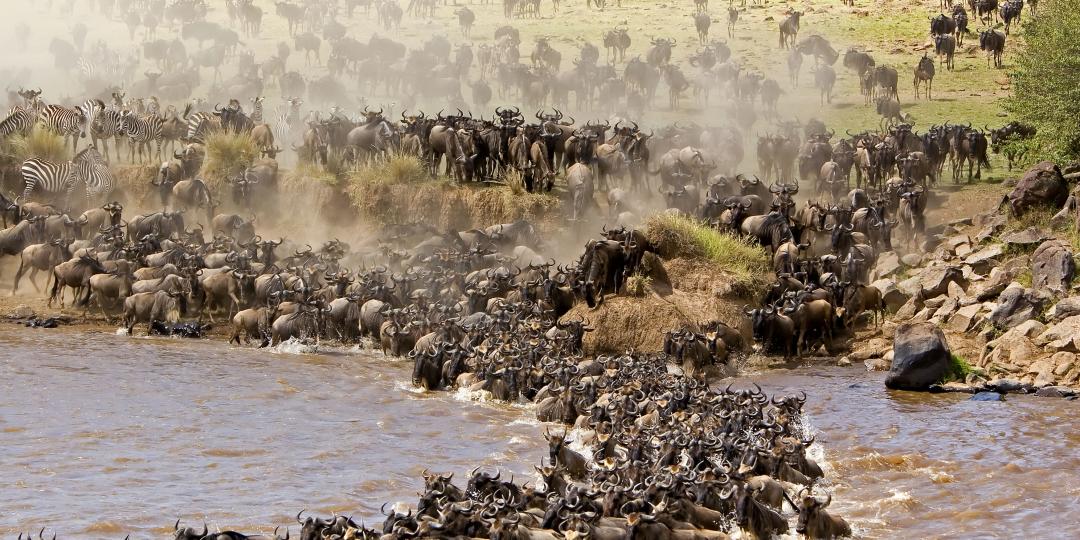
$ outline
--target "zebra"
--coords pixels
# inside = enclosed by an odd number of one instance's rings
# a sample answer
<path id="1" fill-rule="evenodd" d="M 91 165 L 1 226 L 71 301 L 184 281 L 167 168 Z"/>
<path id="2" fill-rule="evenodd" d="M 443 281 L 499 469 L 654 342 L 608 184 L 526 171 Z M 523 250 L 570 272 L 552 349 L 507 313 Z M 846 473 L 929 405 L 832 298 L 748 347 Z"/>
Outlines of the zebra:
<path id="1" fill-rule="evenodd" d="M 264 97 L 258 96 L 251 99 L 253 106 L 253 110 L 249 117 L 253 124 L 257 125 L 263 123 L 263 103 Z"/>
<path id="2" fill-rule="evenodd" d="M 13 133 L 28 134 L 36 122 L 37 118 L 36 114 L 30 110 L 19 107 L 16 107 L 11 114 L 0 123 L 0 141 Z"/>
<path id="3" fill-rule="evenodd" d="M 42 108 L 38 119 L 45 128 L 65 138 L 71 137 L 72 151 L 74 154 L 77 149 L 78 138 L 85 138 L 88 127 L 93 120 L 93 116 L 96 112 L 96 107 L 91 104 L 92 100 L 88 100 L 86 105 L 70 108 L 60 105 L 47 105 Z"/>
<path id="4" fill-rule="evenodd" d="M 120 147 L 120 143 L 122 135 L 122 127 L 121 123 L 122 115 L 121 111 L 111 108 L 107 108 L 99 113 L 91 128 L 92 145 L 96 148 L 99 141 L 103 144 L 104 156 L 107 163 L 109 158 L 108 140 L 114 140 L 114 146 L 117 160 L 121 161 Z"/>
<path id="5" fill-rule="evenodd" d="M 291 141 L 289 137 L 293 126 L 298 125 L 301 120 L 301 106 L 304 102 L 299 98 L 293 97 L 286 100 L 286 108 L 278 108 L 278 115 L 275 132 L 279 134 L 279 140 L 284 141 Z"/>
<path id="6" fill-rule="evenodd" d="M 94 147 L 89 147 L 73 160 L 76 166 L 77 180 L 84 183 L 86 191 L 86 208 L 92 207 L 90 203 L 93 197 L 107 198 L 112 192 L 115 185 L 115 181 L 106 161 Z"/>
<path id="7" fill-rule="evenodd" d="M 215 117 L 212 113 L 202 112 L 191 113 L 193 105 L 189 102 L 185 107 L 185 109 L 181 118 L 185 120 L 187 124 L 186 136 L 185 139 L 197 142 L 204 142 L 204 137 L 211 128 Z"/>
<path id="8" fill-rule="evenodd" d="M 134 163 L 137 144 L 140 162 L 144 161 L 143 152 L 150 153 L 149 147 L 151 142 L 156 142 L 156 159 L 161 160 L 162 134 L 164 119 L 155 115 L 139 116 L 130 111 L 126 111 L 121 114 L 121 133 L 129 138 L 130 161 Z"/>
<path id="9" fill-rule="evenodd" d="M 89 208 L 91 196 L 108 195 L 112 192 L 115 183 L 111 172 L 98 151 L 90 146 L 80 152 L 70 161 L 55 163 L 37 158 L 26 159 L 20 169 L 24 180 L 24 190 L 21 199 L 27 200 L 32 192 L 36 189 L 47 194 L 65 193 L 64 208 L 68 209 L 71 195 L 79 181 L 85 183 L 87 204 Z"/>

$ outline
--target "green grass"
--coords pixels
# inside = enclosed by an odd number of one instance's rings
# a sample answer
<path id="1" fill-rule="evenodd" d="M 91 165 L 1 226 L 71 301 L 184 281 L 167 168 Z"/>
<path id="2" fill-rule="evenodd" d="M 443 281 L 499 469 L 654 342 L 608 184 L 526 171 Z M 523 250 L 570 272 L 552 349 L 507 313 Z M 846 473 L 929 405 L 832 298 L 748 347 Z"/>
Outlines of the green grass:
<path id="1" fill-rule="evenodd" d="M 28 135 L 15 134 L 9 137 L 0 144 L 0 155 L 14 163 L 18 164 L 30 158 L 42 159 L 56 163 L 71 159 L 70 148 L 62 137 L 39 127 L 34 127 Z"/>
<path id="2" fill-rule="evenodd" d="M 664 258 L 680 257 L 706 261 L 731 274 L 740 281 L 761 279 L 769 270 L 769 260 L 765 250 L 745 237 L 724 233 L 710 227 L 695 219 L 680 215 L 658 214 L 648 218 L 646 222 L 646 235 Z"/>
<path id="3" fill-rule="evenodd" d="M 979 375 L 983 374 L 981 370 L 971 365 L 962 357 L 952 353 L 949 367 L 941 382 L 943 383 L 952 381 L 965 382 L 970 374 Z"/>

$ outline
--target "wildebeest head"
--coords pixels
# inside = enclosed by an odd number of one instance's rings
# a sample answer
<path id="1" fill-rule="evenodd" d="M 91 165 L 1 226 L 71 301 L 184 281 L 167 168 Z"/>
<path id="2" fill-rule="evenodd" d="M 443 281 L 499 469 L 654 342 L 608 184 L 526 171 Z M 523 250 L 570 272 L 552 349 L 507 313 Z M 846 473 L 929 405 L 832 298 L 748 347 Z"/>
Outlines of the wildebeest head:
<path id="1" fill-rule="evenodd" d="M 196 529 L 189 527 L 179 528 L 180 519 L 178 519 L 174 525 L 174 531 L 173 540 L 200 540 L 208 534 L 208 528 L 204 522 L 204 530 L 200 533 Z"/>
<path id="2" fill-rule="evenodd" d="M 823 502 L 814 496 L 808 494 L 801 499 L 799 506 L 799 515 L 796 530 L 798 534 L 807 534 L 807 523 L 816 519 L 819 515 L 831 502 L 831 494 L 827 494 L 825 502 Z"/>

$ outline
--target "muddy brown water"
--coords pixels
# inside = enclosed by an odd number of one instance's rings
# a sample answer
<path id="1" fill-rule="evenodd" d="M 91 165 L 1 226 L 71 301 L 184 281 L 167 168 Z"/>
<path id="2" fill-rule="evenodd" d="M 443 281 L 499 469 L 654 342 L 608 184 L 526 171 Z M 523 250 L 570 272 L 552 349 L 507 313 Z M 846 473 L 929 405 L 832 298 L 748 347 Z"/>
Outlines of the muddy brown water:
<path id="1" fill-rule="evenodd" d="M 543 454 L 542 427 L 527 406 L 478 402 L 460 393 L 418 393 L 409 387 L 410 364 L 350 349 L 304 354 L 233 349 L 220 342 L 140 338 L 65 330 L 33 330 L 0 323 L 0 537 L 49 525 L 63 538 L 164 538 L 178 516 L 188 523 L 266 532 L 289 522 L 302 507 L 324 514 L 334 511 L 377 520 L 382 502 L 415 502 L 421 470 L 456 471 L 459 479 L 478 463 L 527 477 Z M 1005 403 L 973 403 L 961 396 L 885 392 L 879 375 L 853 368 L 809 367 L 747 376 L 772 392 L 808 392 L 807 421 L 818 433 L 814 451 L 824 458 L 835 510 L 852 522 L 859 536 L 872 538 L 999 537 L 1065 537 L 1080 524 L 1080 433 L 1073 422 L 1080 404 L 1063 400 L 1014 397 Z"/>

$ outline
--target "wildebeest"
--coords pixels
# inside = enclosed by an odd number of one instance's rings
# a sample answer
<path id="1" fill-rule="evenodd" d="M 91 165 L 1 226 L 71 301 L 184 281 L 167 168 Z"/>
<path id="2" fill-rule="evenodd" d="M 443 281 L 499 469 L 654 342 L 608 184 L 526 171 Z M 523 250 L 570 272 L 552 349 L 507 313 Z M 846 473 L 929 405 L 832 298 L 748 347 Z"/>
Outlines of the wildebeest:
<path id="1" fill-rule="evenodd" d="M 944 57 L 944 64 L 949 71 L 954 70 L 954 57 L 956 46 L 956 38 L 951 35 L 939 35 L 934 37 L 935 45 L 935 52 L 939 57 Z"/>
<path id="2" fill-rule="evenodd" d="M 815 86 L 820 90 L 820 99 L 822 106 L 826 103 L 831 103 L 831 95 L 836 79 L 836 75 L 835 70 L 830 66 L 826 65 L 822 65 L 817 67 L 811 72 L 814 74 Z"/>
<path id="3" fill-rule="evenodd" d="M 988 64 L 988 68 L 992 60 L 994 68 L 1001 68 L 1003 64 L 1002 61 L 1006 38 L 1006 34 L 997 30 L 989 29 L 980 32 L 980 50 L 987 52 Z"/>
<path id="4" fill-rule="evenodd" d="M 801 12 L 797 11 L 792 11 L 779 25 L 779 47 L 785 49 L 794 45 L 799 31 Z"/>
<path id="5" fill-rule="evenodd" d="M 932 100 L 932 85 L 935 74 L 935 68 L 933 60 L 925 54 L 920 58 L 914 70 L 913 84 L 915 92 L 915 99 L 918 100 L 920 93 L 920 87 L 923 82 L 927 83 L 925 95 L 928 100 Z"/>
<path id="6" fill-rule="evenodd" d="M 124 324 L 130 336 L 136 324 L 147 323 L 147 335 L 150 335 L 150 327 L 153 322 L 177 323 L 187 309 L 187 300 L 184 294 L 165 291 L 138 293 L 127 297 L 124 302 Z"/>
<path id="7" fill-rule="evenodd" d="M 708 41 L 708 35 L 712 20 L 709 14 L 704 12 L 700 12 L 693 15 L 694 24 L 698 35 L 700 44 L 705 45 Z"/>
<path id="8" fill-rule="evenodd" d="M 799 514 L 796 531 L 811 539 L 828 539 L 851 536 L 852 532 L 850 525 L 841 517 L 829 514 L 825 509 L 831 502 L 831 494 L 827 495 L 826 501 L 822 502 L 808 492 L 801 500 L 798 508 Z"/>

